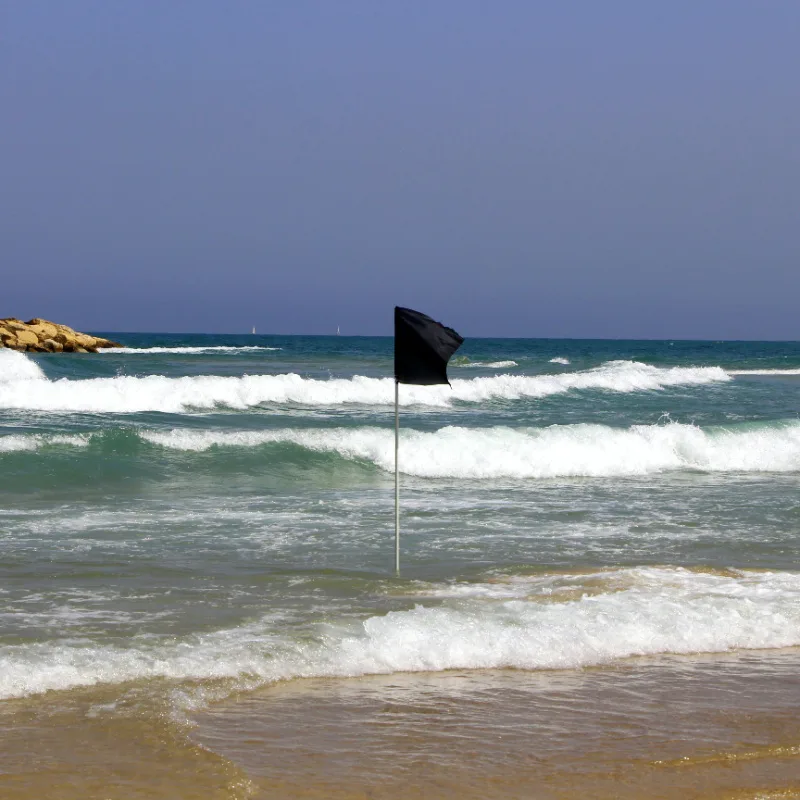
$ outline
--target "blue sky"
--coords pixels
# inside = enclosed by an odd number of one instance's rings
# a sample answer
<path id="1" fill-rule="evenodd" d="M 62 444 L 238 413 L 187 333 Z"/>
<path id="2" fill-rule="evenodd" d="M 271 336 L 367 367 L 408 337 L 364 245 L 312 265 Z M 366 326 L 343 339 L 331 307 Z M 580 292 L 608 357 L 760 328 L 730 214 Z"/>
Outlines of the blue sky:
<path id="1" fill-rule="evenodd" d="M 90 330 L 243 332 L 322 333 L 390 334 L 394 304 L 416 307 L 473 336 L 800 339 L 800 102 L 800 2 L 718 0 L 540 2 L 402 1 L 132 0 L 118 2 L 3 0 L 0 4 L 0 269 L 3 273 L 0 316 L 44 316 Z"/>

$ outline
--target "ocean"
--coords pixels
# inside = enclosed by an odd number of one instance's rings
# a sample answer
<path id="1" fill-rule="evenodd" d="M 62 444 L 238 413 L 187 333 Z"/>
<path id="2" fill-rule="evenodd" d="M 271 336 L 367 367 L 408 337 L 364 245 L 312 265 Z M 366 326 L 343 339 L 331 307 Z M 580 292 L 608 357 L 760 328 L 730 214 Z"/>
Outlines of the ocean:
<path id="1" fill-rule="evenodd" d="M 394 393 L 391 337 L 109 334 L 127 347 L 98 354 L 0 354 L 0 798 L 116 798 L 800 798 L 800 343 L 469 339 L 450 363 L 451 386 L 400 386 L 401 576 L 394 576 Z"/>

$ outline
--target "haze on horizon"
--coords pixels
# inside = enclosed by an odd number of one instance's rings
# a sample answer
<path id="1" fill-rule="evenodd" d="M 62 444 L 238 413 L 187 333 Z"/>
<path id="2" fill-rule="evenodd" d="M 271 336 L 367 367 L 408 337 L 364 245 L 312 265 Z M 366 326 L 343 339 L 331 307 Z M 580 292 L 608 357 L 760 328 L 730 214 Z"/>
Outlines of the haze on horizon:
<path id="1" fill-rule="evenodd" d="M 798 99 L 800 3 L 717 0 L 647 4 L 632 1 L 485 4 L 471 0 L 411 3 L 347 0 L 341 3 L 157 2 L 6 0 L 0 6 L 0 175 L 0 254 L 3 282 L 0 316 L 44 316 L 84 330 L 222 332 L 313 333 L 390 334 L 394 304 L 419 308 L 470 336 L 757 339 L 800 339 L 797 303 L 800 278 L 800 106 Z"/>

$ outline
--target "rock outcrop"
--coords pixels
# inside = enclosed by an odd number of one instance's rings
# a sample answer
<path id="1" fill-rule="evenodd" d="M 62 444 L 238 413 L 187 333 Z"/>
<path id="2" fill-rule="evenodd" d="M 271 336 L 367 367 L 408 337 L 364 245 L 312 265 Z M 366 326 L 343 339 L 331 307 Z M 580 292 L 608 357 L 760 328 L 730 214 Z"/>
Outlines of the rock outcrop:
<path id="1" fill-rule="evenodd" d="M 119 343 L 75 331 L 71 327 L 36 318 L 25 322 L 15 318 L 0 318 L 0 347 L 31 352 L 98 352 L 100 348 L 121 347 Z"/>

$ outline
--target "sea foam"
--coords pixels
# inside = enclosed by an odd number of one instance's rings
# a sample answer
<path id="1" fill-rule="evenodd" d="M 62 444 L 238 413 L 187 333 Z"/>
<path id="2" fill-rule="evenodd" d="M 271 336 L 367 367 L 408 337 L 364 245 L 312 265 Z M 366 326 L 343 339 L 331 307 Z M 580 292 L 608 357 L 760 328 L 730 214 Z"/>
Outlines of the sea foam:
<path id="1" fill-rule="evenodd" d="M 486 362 L 467 362 L 454 364 L 453 366 L 464 368 L 487 368 L 494 369 L 511 368 L 519 365 L 517 362 L 512 360 L 500 360 L 502 361 Z"/>
<path id="2" fill-rule="evenodd" d="M 726 652 L 735 649 L 768 649 L 800 645 L 800 575 L 794 573 L 748 572 L 709 574 L 674 568 L 632 568 L 592 574 L 531 578 L 527 594 L 504 599 L 475 593 L 358 620 L 338 619 L 307 627 L 295 637 L 277 628 L 270 616 L 236 627 L 178 638 L 132 637 L 125 646 L 64 642 L 6 645 L 0 649 L 0 698 L 10 698 L 97 684 L 159 678 L 183 680 L 233 679 L 232 687 L 251 687 L 299 677 L 339 677 L 400 672 L 508 668 L 529 670 L 574 668 L 604 664 L 635 656 Z"/>
<path id="3" fill-rule="evenodd" d="M 394 379 L 388 378 L 355 377 L 324 380 L 304 378 L 296 374 L 225 376 L 190 376 L 173 378 L 157 375 L 141 377 L 123 376 L 108 378 L 48 380 L 36 364 L 21 354 L 8 351 L 0 365 L 0 409 L 126 413 L 152 411 L 175 413 L 218 408 L 245 409 L 264 404 L 319 406 L 359 405 L 390 406 L 394 404 Z M 631 361 L 613 361 L 590 370 L 549 375 L 525 376 L 508 374 L 468 379 L 454 379 L 451 386 L 401 386 L 400 404 L 448 408 L 455 402 L 473 403 L 543 397 L 571 391 L 596 390 L 619 392 L 651 391 L 679 385 L 699 385 L 731 380 L 720 367 L 679 367 L 661 368 Z"/>
<path id="4" fill-rule="evenodd" d="M 47 446 L 62 445 L 81 447 L 87 447 L 90 439 L 89 435 L 79 434 L 71 435 L 35 434 L 14 434 L 0 436 L 0 452 L 34 451 Z"/>
<path id="5" fill-rule="evenodd" d="M 784 423 L 703 428 L 687 424 L 641 425 L 620 429 L 600 425 L 582 424 L 518 429 L 505 427 L 475 428 L 448 426 L 433 432 L 401 430 L 400 471 L 420 477 L 477 479 L 630 476 L 682 470 L 713 472 L 784 472 L 800 470 L 800 422 Z M 141 431 L 142 439 L 161 446 L 184 451 L 203 451 L 213 447 L 253 447 L 285 442 L 317 452 L 334 452 L 347 459 L 366 460 L 387 471 L 394 470 L 394 433 L 382 427 L 322 429 L 285 429 L 261 431 L 228 431 L 175 429 L 168 431 Z"/>
<path id="6" fill-rule="evenodd" d="M 734 472 L 800 472 L 800 422 L 792 421 L 767 423 L 751 423 L 703 428 L 689 424 L 641 425 L 622 428 L 591 424 L 556 425 L 543 428 L 514 428 L 506 427 L 470 428 L 451 425 L 432 432 L 401 429 L 400 468 L 402 473 L 424 478 L 498 479 L 522 479 L 648 475 L 671 471 Z M 215 448 L 255 448 L 289 444 L 314 452 L 335 454 L 349 460 L 369 462 L 388 473 L 394 470 L 394 433 L 388 428 L 366 426 L 355 428 L 287 428 L 264 430 L 129 429 L 129 433 L 149 444 L 184 452 L 202 452 Z M 32 451 L 55 446 L 87 447 L 93 439 L 107 438 L 110 431 L 69 435 L 19 434 L 0 436 L 0 453 Z M 265 459 L 281 458 L 266 452 Z M 104 446 L 114 447 L 113 439 Z"/>
<path id="7" fill-rule="evenodd" d="M 0 348 L 0 388 L 3 384 L 12 385 L 18 381 L 45 380 L 42 369 L 24 354 L 7 348 Z"/>
<path id="8" fill-rule="evenodd" d="M 800 368 L 790 368 L 786 369 L 753 369 L 731 370 L 728 371 L 729 374 L 735 376 L 746 376 L 750 375 L 757 376 L 795 376 L 800 375 Z"/>
<path id="9" fill-rule="evenodd" d="M 212 354 L 216 352 L 235 354 L 241 352 L 264 351 L 277 351 L 283 349 L 278 347 L 258 346 L 187 346 L 183 347 L 156 347 L 134 348 L 130 347 L 108 348 L 98 351 L 106 355 L 123 354 Z"/>

